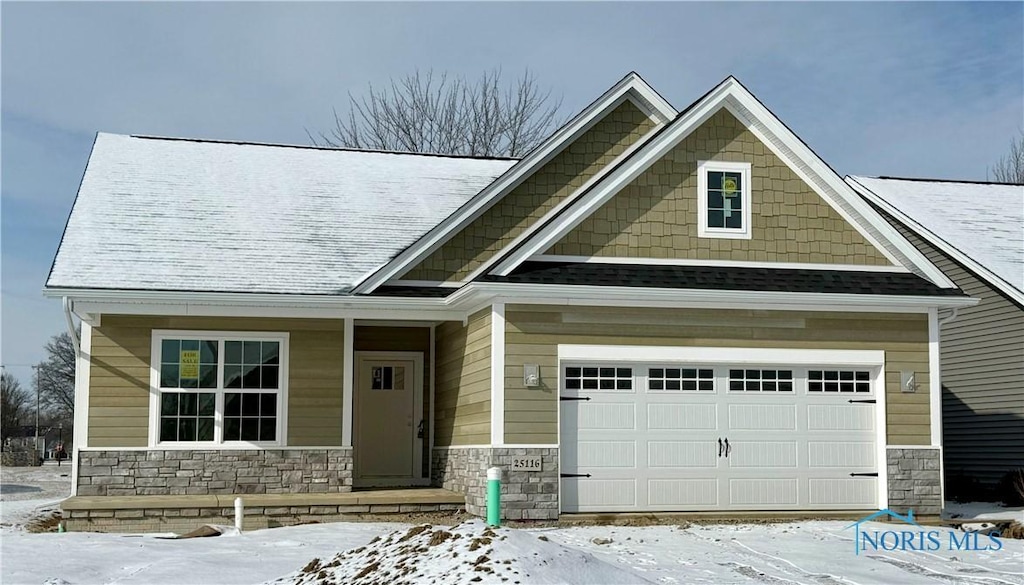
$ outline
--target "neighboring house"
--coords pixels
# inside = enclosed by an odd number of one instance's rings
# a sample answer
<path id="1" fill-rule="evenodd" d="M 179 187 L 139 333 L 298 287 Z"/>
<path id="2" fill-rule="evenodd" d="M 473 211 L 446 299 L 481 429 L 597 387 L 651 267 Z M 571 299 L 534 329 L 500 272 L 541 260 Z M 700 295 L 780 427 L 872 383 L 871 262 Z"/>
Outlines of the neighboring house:
<path id="1" fill-rule="evenodd" d="M 974 481 L 986 488 L 994 487 L 1007 472 L 1024 468 L 1024 186 L 1018 185 L 889 178 L 847 177 L 848 183 L 879 209 L 894 226 L 967 294 L 982 301 L 977 306 L 960 309 L 953 320 L 941 326 L 941 377 L 943 388 L 943 435 L 946 480 L 968 489 Z M 958 496 L 973 497 L 969 491 Z"/>
<path id="2" fill-rule="evenodd" d="M 191 502 L 228 502 L 233 494 L 317 494 L 323 500 L 354 489 L 431 485 L 457 492 L 473 515 L 484 512 L 486 468 L 502 466 L 505 518 L 550 519 L 573 512 L 906 510 L 935 515 L 941 508 L 938 312 L 976 304 L 891 226 L 732 76 L 679 113 L 637 76 L 631 73 L 520 161 L 98 134 L 45 291 L 83 319 L 75 444 L 76 518 L 115 500 L 150 513 Z"/>

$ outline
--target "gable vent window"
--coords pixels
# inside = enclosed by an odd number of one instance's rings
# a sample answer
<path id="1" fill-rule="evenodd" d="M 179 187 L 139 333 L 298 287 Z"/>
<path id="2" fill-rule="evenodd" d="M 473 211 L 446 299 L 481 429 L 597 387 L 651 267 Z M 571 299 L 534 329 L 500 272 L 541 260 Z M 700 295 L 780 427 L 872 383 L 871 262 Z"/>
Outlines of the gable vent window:
<path id="1" fill-rule="evenodd" d="M 808 392 L 815 392 L 869 393 L 871 391 L 870 372 L 866 371 L 824 370 L 809 370 L 808 375 Z"/>
<path id="2" fill-rule="evenodd" d="M 751 239 L 751 190 L 750 185 L 751 165 L 747 163 L 708 161 L 701 161 L 698 165 L 698 237 L 718 238 Z"/>

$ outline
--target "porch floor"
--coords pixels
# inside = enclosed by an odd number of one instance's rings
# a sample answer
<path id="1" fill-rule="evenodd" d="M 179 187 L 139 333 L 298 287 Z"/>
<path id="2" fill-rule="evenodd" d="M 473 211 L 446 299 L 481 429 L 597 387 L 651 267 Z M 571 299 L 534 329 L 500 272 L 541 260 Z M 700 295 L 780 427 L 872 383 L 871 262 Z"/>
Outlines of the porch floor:
<path id="1" fill-rule="evenodd" d="M 241 497 L 246 508 L 265 508 L 323 506 L 392 506 L 415 505 L 465 505 L 465 495 L 440 488 L 407 488 L 403 489 L 379 489 L 337 493 L 240 494 L 133 496 L 73 496 L 63 501 L 60 506 L 66 511 L 167 509 L 184 508 L 233 508 L 235 497 Z"/>

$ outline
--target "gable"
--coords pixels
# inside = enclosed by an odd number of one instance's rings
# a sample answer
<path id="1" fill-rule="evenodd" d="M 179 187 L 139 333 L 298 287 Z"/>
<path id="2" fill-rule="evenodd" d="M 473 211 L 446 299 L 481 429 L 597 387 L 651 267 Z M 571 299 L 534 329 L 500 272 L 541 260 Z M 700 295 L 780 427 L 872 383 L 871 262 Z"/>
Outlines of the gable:
<path id="1" fill-rule="evenodd" d="M 545 254 L 566 256 L 741 261 L 892 266 L 885 254 L 873 245 L 734 116 L 724 106 L 620 191 L 548 249 Z M 751 163 L 751 206 L 752 234 L 750 239 L 729 239 L 698 237 L 697 164 L 705 160 Z"/>
<path id="2" fill-rule="evenodd" d="M 537 220 L 575 191 L 654 127 L 656 123 L 629 100 L 625 100 L 538 170 L 425 259 L 400 277 L 404 280 L 449 281 L 462 279 L 514 239 Z"/>

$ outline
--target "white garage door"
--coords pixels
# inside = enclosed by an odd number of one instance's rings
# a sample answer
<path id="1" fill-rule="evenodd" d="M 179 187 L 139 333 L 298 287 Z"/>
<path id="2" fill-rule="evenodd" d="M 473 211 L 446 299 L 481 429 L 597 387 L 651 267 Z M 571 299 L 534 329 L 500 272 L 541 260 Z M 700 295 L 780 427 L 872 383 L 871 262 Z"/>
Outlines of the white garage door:
<path id="1" fill-rule="evenodd" d="M 561 507 L 563 512 L 746 510 L 828 510 L 877 509 L 878 472 L 875 389 L 878 368 L 853 367 L 671 363 L 566 363 L 561 364 Z"/>

